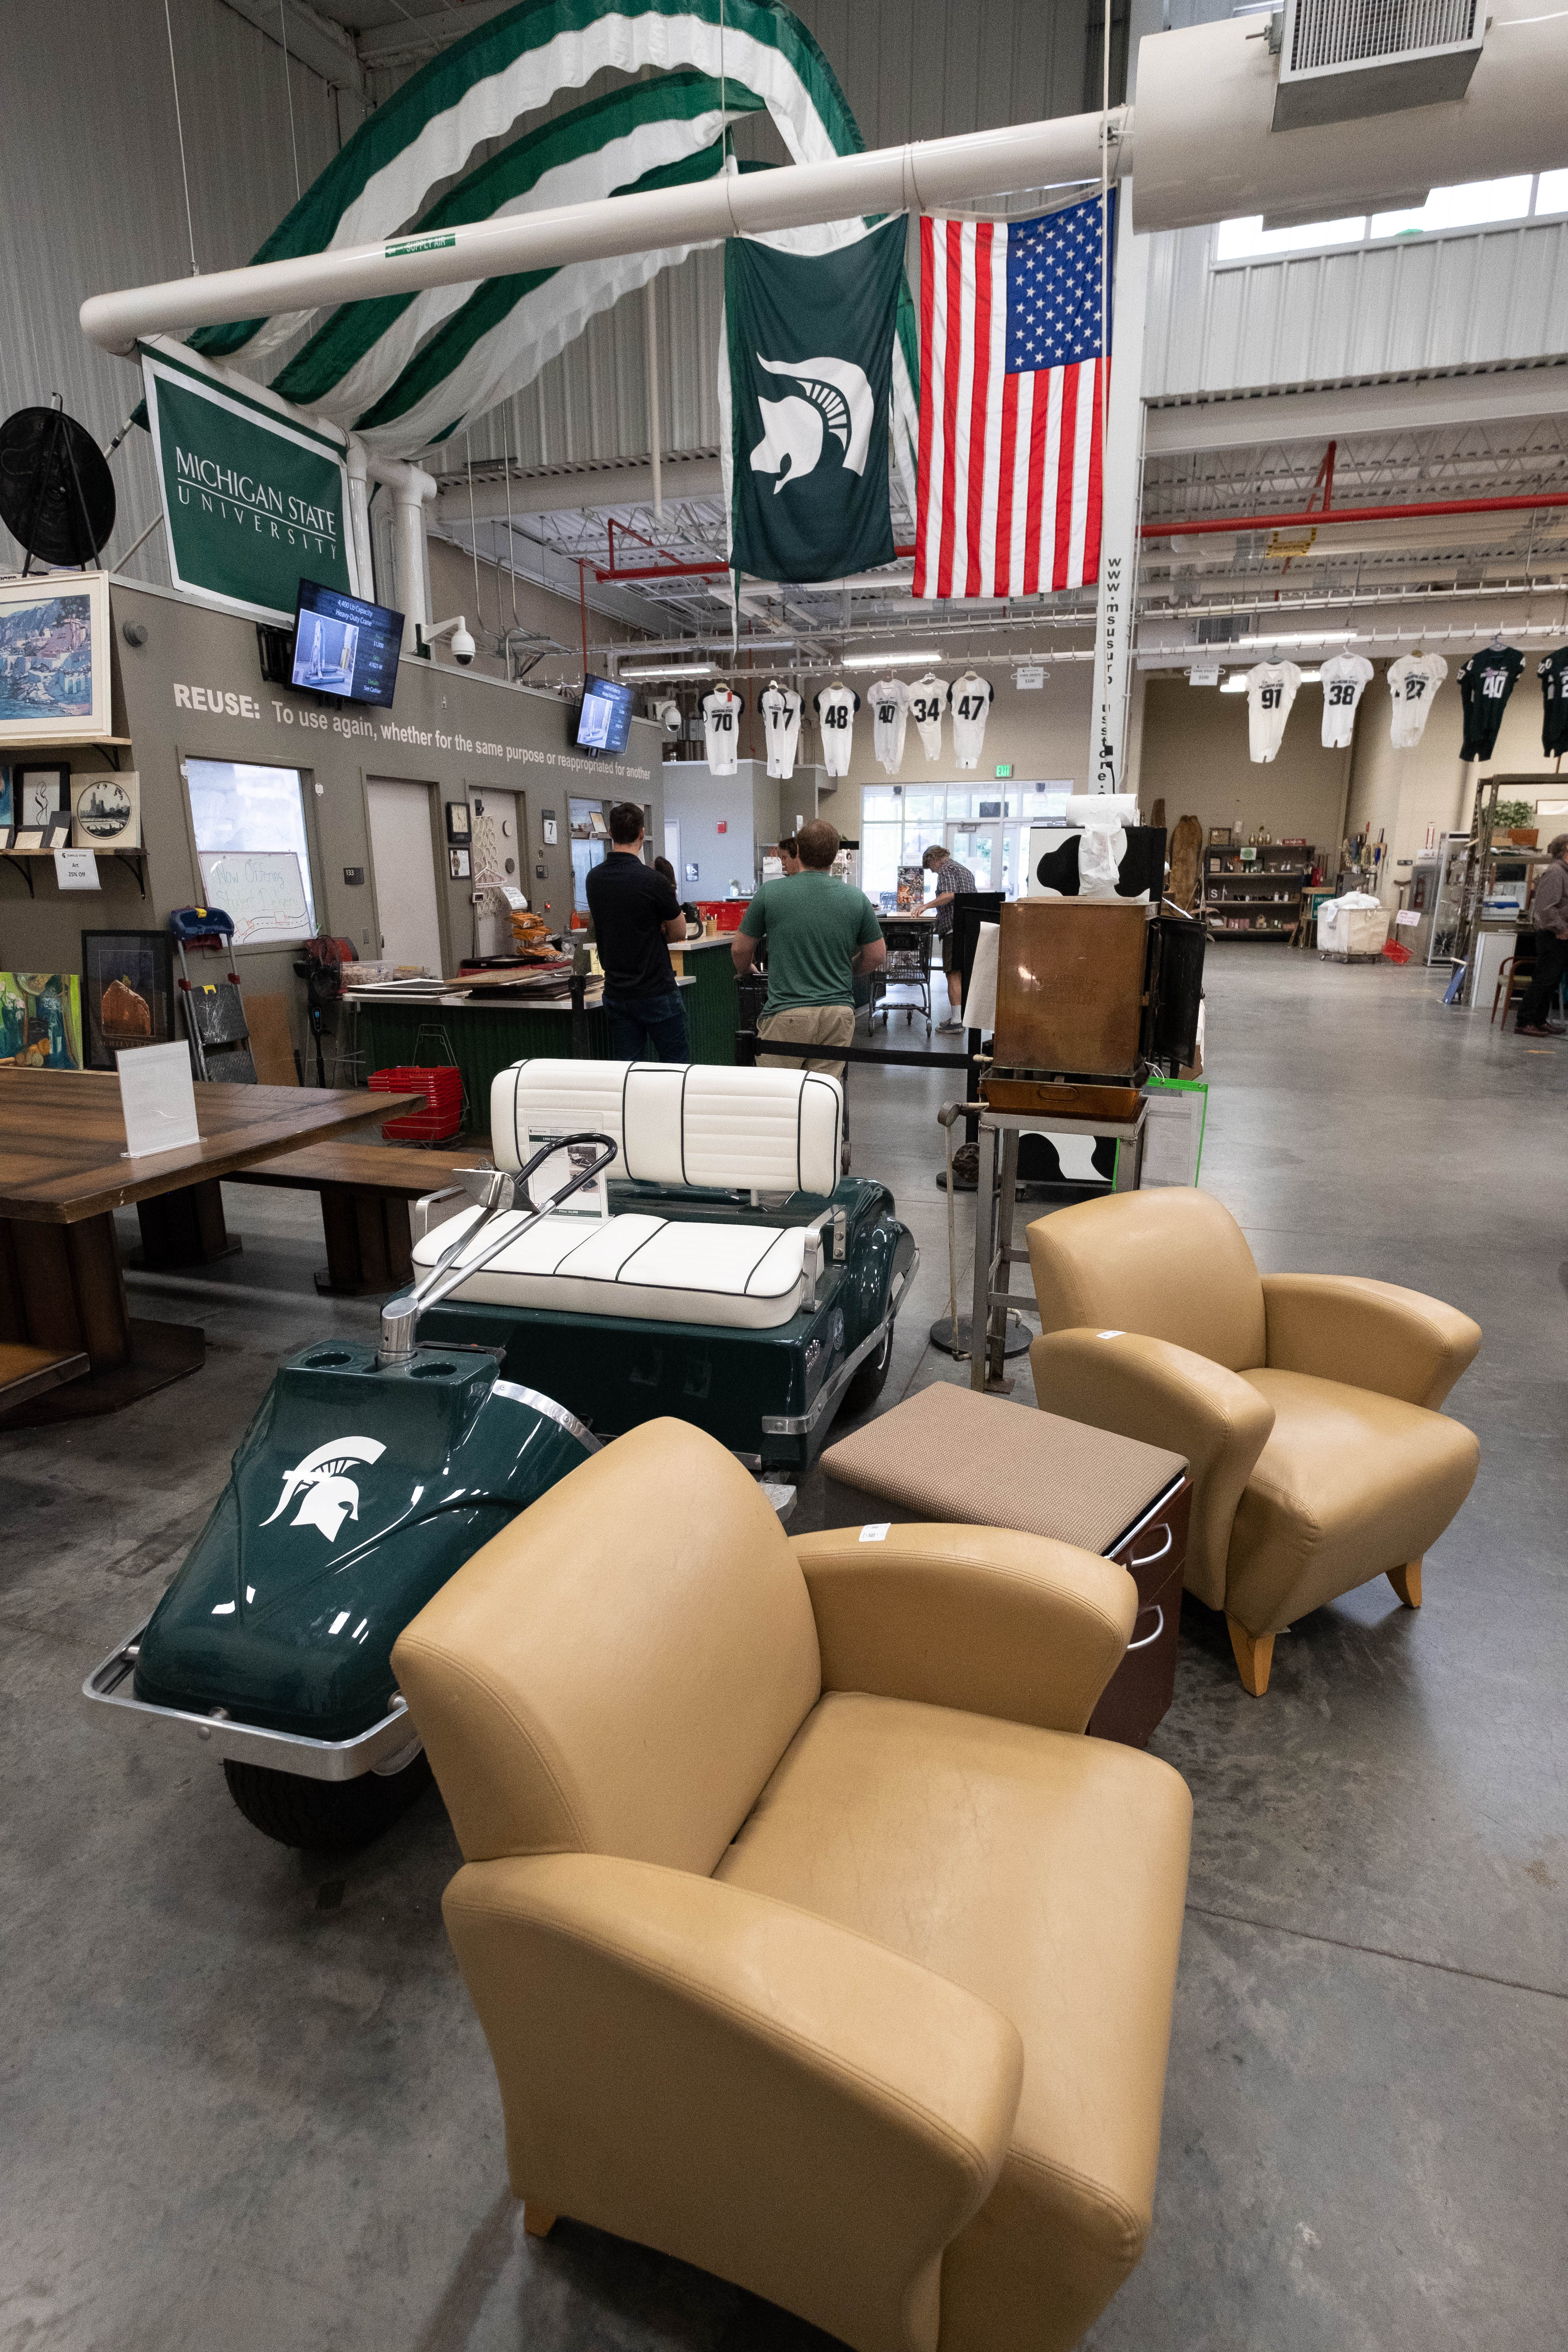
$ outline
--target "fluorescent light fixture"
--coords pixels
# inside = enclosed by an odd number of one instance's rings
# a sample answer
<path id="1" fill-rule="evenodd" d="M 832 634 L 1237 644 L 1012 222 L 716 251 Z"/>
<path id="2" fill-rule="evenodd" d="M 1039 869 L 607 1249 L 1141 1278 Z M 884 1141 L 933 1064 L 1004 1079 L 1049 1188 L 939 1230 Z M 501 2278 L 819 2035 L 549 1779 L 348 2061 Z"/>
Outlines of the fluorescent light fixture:
<path id="1" fill-rule="evenodd" d="M 1237 694 L 1247 691 L 1247 681 L 1246 673 L 1239 671 L 1231 671 L 1222 683 L 1219 689 L 1221 693 Z"/>
<path id="2" fill-rule="evenodd" d="M 690 678 L 699 679 L 714 675 L 714 665 L 710 663 L 685 663 L 677 665 L 652 665 L 620 667 L 616 673 L 618 681 Z"/>
<path id="3" fill-rule="evenodd" d="M 842 666 L 847 669 L 879 669 L 915 664 L 931 665 L 942 657 L 939 651 L 927 649 L 910 652 L 888 652 L 846 656 Z"/>
<path id="4" fill-rule="evenodd" d="M 1300 682 L 1304 685 L 1321 683 L 1321 668 L 1307 667 L 1302 669 Z"/>
<path id="5" fill-rule="evenodd" d="M 1344 644 L 1354 640 L 1358 633 L 1352 629 L 1289 633 L 1247 635 L 1239 636 L 1234 641 L 1238 646 L 1248 647 L 1266 646 L 1290 646 L 1315 645 Z"/>

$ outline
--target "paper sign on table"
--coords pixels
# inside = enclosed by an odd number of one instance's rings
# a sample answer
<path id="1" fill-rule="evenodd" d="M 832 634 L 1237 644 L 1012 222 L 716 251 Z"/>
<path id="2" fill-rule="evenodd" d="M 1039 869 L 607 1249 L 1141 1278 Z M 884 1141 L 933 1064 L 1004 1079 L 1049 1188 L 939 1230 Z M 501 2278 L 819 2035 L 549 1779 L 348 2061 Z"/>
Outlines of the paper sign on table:
<path id="1" fill-rule="evenodd" d="M 58 887 L 62 889 L 80 889 L 96 890 L 101 887 L 95 852 L 90 849 L 56 849 L 54 858 Z"/>
<path id="2" fill-rule="evenodd" d="M 127 1139 L 126 1157 L 131 1159 L 184 1149 L 200 1141 L 188 1045 L 183 1042 L 138 1048 L 116 1054 Z"/>

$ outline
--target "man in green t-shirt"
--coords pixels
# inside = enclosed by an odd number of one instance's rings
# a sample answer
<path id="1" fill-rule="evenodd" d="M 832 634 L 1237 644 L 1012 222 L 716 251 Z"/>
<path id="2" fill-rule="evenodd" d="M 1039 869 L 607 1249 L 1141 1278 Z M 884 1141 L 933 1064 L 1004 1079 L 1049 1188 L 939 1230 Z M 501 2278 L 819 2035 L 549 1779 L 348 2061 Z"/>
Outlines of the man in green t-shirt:
<path id="1" fill-rule="evenodd" d="M 802 828 L 795 842 L 802 870 L 763 884 L 754 895 L 731 947 L 738 976 L 752 971 L 759 941 L 766 941 L 767 998 L 758 1026 L 759 1037 L 802 1047 L 844 1047 L 852 1040 L 854 1023 L 853 980 L 883 965 L 887 950 L 875 911 L 863 893 L 833 877 L 830 869 L 839 849 L 839 836 L 831 824 L 816 819 Z M 846 1065 L 828 1054 L 800 1053 L 759 1055 L 759 1066 L 809 1068 L 843 1077 Z M 850 1165 L 847 1111 L 842 1166 Z"/>

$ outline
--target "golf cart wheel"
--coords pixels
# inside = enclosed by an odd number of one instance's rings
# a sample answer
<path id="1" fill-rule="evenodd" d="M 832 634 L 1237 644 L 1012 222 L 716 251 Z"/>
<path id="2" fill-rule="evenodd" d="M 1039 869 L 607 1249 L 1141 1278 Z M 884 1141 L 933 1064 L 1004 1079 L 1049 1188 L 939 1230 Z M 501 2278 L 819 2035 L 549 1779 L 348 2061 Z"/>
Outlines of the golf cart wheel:
<path id="1" fill-rule="evenodd" d="M 856 1371 L 846 1391 L 841 1412 L 850 1415 L 857 1415 L 866 1411 L 875 1402 L 886 1382 L 893 1351 L 894 1320 L 889 1318 L 879 1349 L 868 1357 Z"/>
<path id="2" fill-rule="evenodd" d="M 344 1782 L 326 1782 L 226 1759 L 223 1769 L 231 1797 L 246 1819 L 264 1834 L 286 1845 L 309 1851 L 346 1853 L 367 1844 L 393 1824 L 424 1790 L 433 1777 L 423 1749 L 400 1770 L 384 1776 L 371 1772 Z"/>

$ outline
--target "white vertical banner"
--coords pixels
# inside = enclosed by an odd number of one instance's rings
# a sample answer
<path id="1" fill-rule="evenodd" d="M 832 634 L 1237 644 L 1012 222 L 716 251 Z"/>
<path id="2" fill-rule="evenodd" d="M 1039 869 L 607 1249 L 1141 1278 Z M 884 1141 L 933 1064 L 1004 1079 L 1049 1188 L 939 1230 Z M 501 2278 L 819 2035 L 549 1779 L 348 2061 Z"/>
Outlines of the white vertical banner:
<path id="1" fill-rule="evenodd" d="M 1150 237 L 1131 233 L 1132 185 L 1131 176 L 1121 183 L 1114 285 L 1112 348 L 1102 478 L 1101 550 L 1098 589 L 1089 760 L 1090 790 L 1100 793 L 1131 790 L 1124 769 L 1137 569 L 1143 417 L 1142 384 L 1145 298 Z"/>

